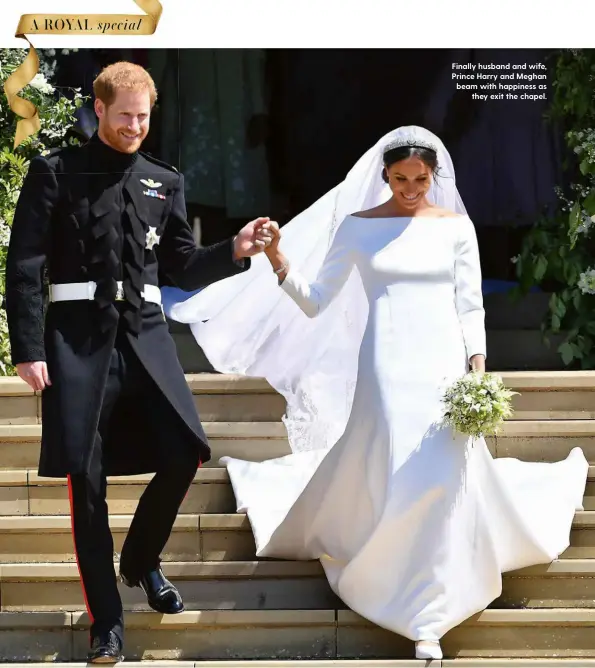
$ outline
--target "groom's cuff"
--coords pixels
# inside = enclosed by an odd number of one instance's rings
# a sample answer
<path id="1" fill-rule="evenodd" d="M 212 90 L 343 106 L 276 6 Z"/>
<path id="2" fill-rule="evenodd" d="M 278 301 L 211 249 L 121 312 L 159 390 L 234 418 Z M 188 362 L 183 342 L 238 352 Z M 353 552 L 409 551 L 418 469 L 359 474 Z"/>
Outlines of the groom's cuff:
<path id="1" fill-rule="evenodd" d="M 230 248 L 232 260 L 233 264 L 242 270 L 246 270 L 250 268 L 251 264 L 251 259 L 246 257 L 238 258 L 234 257 L 234 242 L 236 237 L 235 236 L 230 239 Z"/>
<path id="2" fill-rule="evenodd" d="M 251 258 L 243 258 L 233 259 L 233 257 L 232 257 L 234 264 L 238 267 L 243 270 L 247 270 L 250 268 L 251 264 Z"/>

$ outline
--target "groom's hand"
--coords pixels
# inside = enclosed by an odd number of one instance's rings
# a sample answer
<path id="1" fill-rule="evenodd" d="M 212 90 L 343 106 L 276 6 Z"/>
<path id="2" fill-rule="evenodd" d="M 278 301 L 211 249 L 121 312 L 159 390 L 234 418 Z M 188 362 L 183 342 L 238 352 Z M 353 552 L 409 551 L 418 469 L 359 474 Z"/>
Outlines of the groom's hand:
<path id="1" fill-rule="evenodd" d="M 261 217 L 252 221 L 242 228 L 238 234 L 234 239 L 233 245 L 234 251 L 234 259 L 239 259 L 253 256 L 263 251 L 267 245 L 269 245 L 273 237 L 271 231 L 267 226 L 271 219 L 267 217 Z"/>
<path id="2" fill-rule="evenodd" d="M 23 380 L 35 391 L 41 391 L 52 384 L 49 377 L 46 361 L 35 361 L 33 362 L 26 362 L 17 364 L 16 369 L 18 376 Z"/>

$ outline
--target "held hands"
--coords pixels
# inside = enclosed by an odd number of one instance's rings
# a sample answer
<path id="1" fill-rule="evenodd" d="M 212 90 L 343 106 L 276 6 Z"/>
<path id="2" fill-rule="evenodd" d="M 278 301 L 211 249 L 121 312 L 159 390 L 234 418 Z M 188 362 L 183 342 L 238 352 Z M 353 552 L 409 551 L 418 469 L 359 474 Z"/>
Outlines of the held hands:
<path id="1" fill-rule="evenodd" d="M 274 225 L 278 231 L 278 225 L 272 221 L 267 217 L 261 217 L 252 221 L 242 228 L 238 234 L 234 239 L 234 257 L 237 259 L 249 257 L 253 256 L 263 251 L 271 242 L 274 236 L 270 225 Z"/>
<path id="2" fill-rule="evenodd" d="M 279 225 L 267 217 L 263 217 L 253 221 L 243 228 L 234 240 L 234 254 L 238 257 L 244 257 L 257 254 L 263 250 L 280 282 L 285 279 L 289 266 L 288 262 L 279 249 L 279 244 L 281 237 Z"/>
<path id="3" fill-rule="evenodd" d="M 281 237 L 281 233 L 278 224 L 273 220 L 263 224 L 263 229 L 267 231 L 270 235 L 270 239 L 266 247 L 264 252 L 268 259 L 274 272 L 276 275 L 280 285 L 286 279 L 290 265 L 289 261 L 279 249 L 279 244 Z"/>
<path id="4" fill-rule="evenodd" d="M 264 233 L 268 234 L 268 242 L 265 248 L 265 253 L 270 258 L 278 254 L 279 250 L 278 249 L 279 243 L 281 239 L 281 234 L 278 222 L 270 220 L 262 224 L 262 229 Z"/>
<path id="5" fill-rule="evenodd" d="M 36 361 L 17 364 L 16 368 L 18 376 L 23 380 L 35 391 L 41 391 L 45 389 L 45 387 L 51 385 L 48 372 L 46 361 Z"/>

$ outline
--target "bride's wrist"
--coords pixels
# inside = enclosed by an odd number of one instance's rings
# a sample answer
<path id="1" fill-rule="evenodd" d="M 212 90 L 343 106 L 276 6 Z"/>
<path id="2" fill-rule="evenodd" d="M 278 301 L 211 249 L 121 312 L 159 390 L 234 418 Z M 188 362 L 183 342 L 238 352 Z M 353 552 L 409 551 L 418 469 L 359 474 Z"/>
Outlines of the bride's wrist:
<path id="1" fill-rule="evenodd" d="M 287 258 L 283 258 L 283 260 L 278 262 L 272 263 L 272 268 L 274 273 L 277 277 L 282 278 L 286 275 L 289 269 L 289 262 Z"/>
<path id="2" fill-rule="evenodd" d="M 276 249 L 268 252 L 265 249 L 265 253 L 273 269 L 274 270 L 278 269 L 281 265 L 285 264 L 287 260 L 286 260 L 285 256 Z"/>
<path id="3" fill-rule="evenodd" d="M 288 259 L 280 252 L 273 253 L 267 254 L 273 272 L 278 279 L 280 284 L 283 282 L 289 270 L 290 263 Z"/>

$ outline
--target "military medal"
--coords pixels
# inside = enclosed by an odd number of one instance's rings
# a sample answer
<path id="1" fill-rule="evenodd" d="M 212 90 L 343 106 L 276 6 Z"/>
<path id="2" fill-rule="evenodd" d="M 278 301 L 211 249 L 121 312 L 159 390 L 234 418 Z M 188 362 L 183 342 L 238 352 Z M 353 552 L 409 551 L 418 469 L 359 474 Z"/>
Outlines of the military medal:
<path id="1" fill-rule="evenodd" d="M 166 199 L 166 196 L 156 190 L 162 185 L 162 183 L 156 182 L 151 179 L 140 179 L 140 182 L 148 187 L 148 190 L 143 191 L 143 195 L 164 200 Z"/>
<path id="2" fill-rule="evenodd" d="M 152 250 L 154 245 L 159 243 L 160 235 L 157 235 L 157 228 L 150 226 L 147 232 L 146 237 L 146 249 Z"/>
<path id="3" fill-rule="evenodd" d="M 166 196 L 160 193 L 153 189 L 150 189 L 142 192 L 146 196 L 157 198 L 164 200 L 166 199 Z"/>

